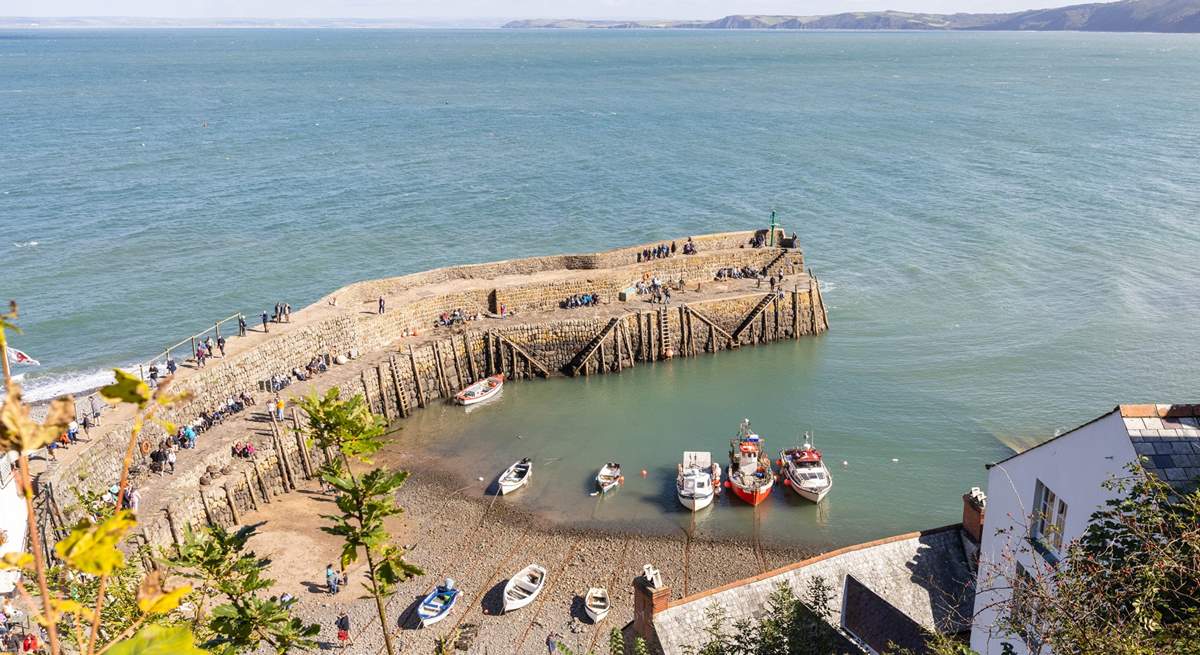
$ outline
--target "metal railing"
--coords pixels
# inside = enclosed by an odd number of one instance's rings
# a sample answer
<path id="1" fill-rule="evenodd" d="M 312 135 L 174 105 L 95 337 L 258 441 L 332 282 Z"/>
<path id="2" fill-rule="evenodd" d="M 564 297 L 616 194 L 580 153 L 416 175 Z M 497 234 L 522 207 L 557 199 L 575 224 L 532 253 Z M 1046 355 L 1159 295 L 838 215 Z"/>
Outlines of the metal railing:
<path id="1" fill-rule="evenodd" d="M 164 349 L 162 353 L 145 362 L 139 364 L 139 374 L 142 380 L 146 379 L 146 369 L 159 362 L 165 362 L 171 359 L 172 352 L 186 345 L 190 345 L 191 354 L 190 358 L 195 360 L 197 353 L 197 347 L 205 338 L 211 334 L 217 339 L 221 339 L 221 326 L 230 322 L 235 322 L 235 327 L 231 334 L 240 334 L 240 324 L 236 322 L 244 319 L 244 314 L 240 312 L 216 321 L 213 326 L 180 341 Z"/>

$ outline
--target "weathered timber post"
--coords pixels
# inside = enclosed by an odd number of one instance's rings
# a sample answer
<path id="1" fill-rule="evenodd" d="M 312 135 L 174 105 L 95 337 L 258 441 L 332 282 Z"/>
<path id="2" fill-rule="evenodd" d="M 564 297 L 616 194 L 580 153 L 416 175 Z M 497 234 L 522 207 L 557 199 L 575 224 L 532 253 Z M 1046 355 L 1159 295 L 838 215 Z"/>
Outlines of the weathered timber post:
<path id="1" fill-rule="evenodd" d="M 712 353 L 716 352 L 715 332 L 713 326 L 708 325 L 708 333 L 707 342 L 705 347 L 707 352 Z"/>
<path id="2" fill-rule="evenodd" d="M 792 339 L 798 339 L 799 335 L 799 315 L 798 308 L 799 298 L 798 287 L 795 287 L 791 293 L 792 330 Z"/>
<path id="3" fill-rule="evenodd" d="M 458 383 L 458 389 L 462 389 L 466 386 L 462 372 L 462 368 L 460 364 L 457 349 L 456 342 L 453 335 L 451 335 L 449 341 L 454 369 Z"/>
<path id="4" fill-rule="evenodd" d="M 374 410 L 371 395 L 368 388 L 366 376 L 366 372 L 361 370 L 360 377 L 361 387 L 365 402 L 369 412 L 374 413 Z"/>
<path id="5" fill-rule="evenodd" d="M 626 352 L 629 358 L 630 364 L 630 368 L 636 365 L 637 358 L 631 346 L 631 342 L 628 324 L 623 316 L 621 324 L 621 330 Z"/>
<path id="6" fill-rule="evenodd" d="M 254 510 L 258 510 L 258 505 L 249 476 L 249 474 L 244 468 L 242 472 L 245 483 L 246 489 L 251 505 Z"/>
<path id="7" fill-rule="evenodd" d="M 466 358 L 469 377 L 471 383 L 476 382 L 479 378 L 476 372 L 475 363 L 470 344 L 470 343 L 465 332 L 462 336 L 464 350 L 464 354 Z"/>
<path id="8" fill-rule="evenodd" d="M 411 368 L 416 389 L 418 407 L 422 408 L 426 408 L 426 401 L 423 387 L 416 362 L 413 348 L 409 344 L 409 355 Z"/>
<path id="9" fill-rule="evenodd" d="M 602 373 L 606 372 L 605 355 L 605 349 L 603 340 L 599 343 L 598 349 L 595 355 L 597 364 L 597 372 Z"/>
<path id="10" fill-rule="evenodd" d="M 230 509 L 234 525 L 241 524 L 240 518 L 233 495 L 229 487 L 228 483 L 223 485 L 228 505 Z"/>
<path id="11" fill-rule="evenodd" d="M 165 514 L 170 534 L 171 534 L 172 540 L 177 549 L 182 545 L 182 540 L 179 534 L 179 531 L 170 508 L 163 508 Z"/>
<path id="12" fill-rule="evenodd" d="M 297 407 L 293 406 L 293 421 L 295 432 L 303 463 L 308 479 L 313 477 L 315 469 L 312 464 L 311 454 L 307 442 L 304 438 L 302 429 L 300 424 L 299 411 Z"/>
<path id="13" fill-rule="evenodd" d="M 648 361 L 657 361 L 658 357 L 658 351 L 656 347 L 657 338 L 656 337 L 656 332 L 653 324 L 655 313 L 651 312 L 646 315 L 648 342 L 649 346 L 648 355 Z"/>
<path id="14" fill-rule="evenodd" d="M 773 302 L 774 325 L 773 326 L 773 339 L 778 341 L 780 337 L 780 309 L 779 296 L 776 294 L 776 298 Z"/>
<path id="15" fill-rule="evenodd" d="M 638 326 L 638 358 L 646 362 L 644 355 L 644 342 L 642 316 L 641 312 L 639 310 L 636 321 Z"/>
<path id="16" fill-rule="evenodd" d="M 388 401 L 381 364 L 377 364 L 375 368 L 380 400 L 380 407 L 382 414 L 387 421 L 391 421 L 391 412 L 387 400 Z"/>
<path id="17" fill-rule="evenodd" d="M 620 330 L 624 323 L 618 323 L 618 324 L 613 331 L 613 348 L 615 364 L 615 370 L 620 373 L 623 369 L 623 360 L 620 339 Z"/>
<path id="18" fill-rule="evenodd" d="M 272 431 L 272 441 L 281 475 L 281 485 L 284 492 L 295 489 L 295 484 L 290 473 L 290 469 L 283 447 L 282 441 L 279 436 L 277 421 L 273 418 L 271 423 Z"/>
<path id="19" fill-rule="evenodd" d="M 256 463 L 254 463 L 253 470 L 265 503 L 269 504 L 271 501 L 269 490 L 263 478 L 260 470 Z"/>
<path id="20" fill-rule="evenodd" d="M 206 521 L 208 525 L 214 527 L 218 525 L 214 519 L 213 515 L 209 506 L 207 496 L 204 492 L 204 487 L 201 487 L 199 491 L 200 500 L 201 499 Z"/>

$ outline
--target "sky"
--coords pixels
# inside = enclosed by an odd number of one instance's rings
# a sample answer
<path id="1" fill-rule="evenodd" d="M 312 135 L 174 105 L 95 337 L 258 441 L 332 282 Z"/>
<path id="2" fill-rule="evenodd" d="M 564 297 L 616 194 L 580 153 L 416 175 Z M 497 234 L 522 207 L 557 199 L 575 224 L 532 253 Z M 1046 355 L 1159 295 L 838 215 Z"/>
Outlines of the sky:
<path id="1" fill-rule="evenodd" d="M 1072 4 L 1086 0 L 838 0 L 426 0 L 103 0 L 2 0 L 0 4 L 0 15 L 45 17 L 68 16 L 114 16 L 188 18 L 416 18 L 427 19 L 554 18 L 622 19 L 637 18 L 713 19 L 732 14 L 774 14 L 807 15 L 888 9 L 942 13 L 963 12 L 997 12 Z"/>

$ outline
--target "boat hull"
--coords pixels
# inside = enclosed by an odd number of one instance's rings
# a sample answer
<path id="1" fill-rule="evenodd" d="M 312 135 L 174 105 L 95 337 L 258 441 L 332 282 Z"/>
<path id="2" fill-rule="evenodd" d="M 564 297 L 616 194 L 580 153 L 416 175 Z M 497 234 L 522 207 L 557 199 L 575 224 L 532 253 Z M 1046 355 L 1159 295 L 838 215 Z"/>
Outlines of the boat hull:
<path id="1" fill-rule="evenodd" d="M 774 486 L 774 483 L 753 489 L 748 489 L 734 482 L 731 487 L 735 495 L 743 501 L 753 506 L 756 506 L 763 502 L 770 494 Z"/>
<path id="2" fill-rule="evenodd" d="M 697 511 L 706 508 L 712 504 L 715 494 L 709 494 L 705 496 L 687 496 L 677 491 L 677 497 L 680 503 L 686 508 L 693 511 Z"/>
<path id="3" fill-rule="evenodd" d="M 421 606 L 418 610 L 418 614 L 422 627 L 428 627 L 439 622 L 451 613 L 458 600 L 461 593 L 455 593 L 451 599 L 439 610 L 435 612 L 426 609 L 426 603 L 428 603 L 436 596 L 437 592 L 434 592 L 426 597 L 422 602 Z"/>
<path id="4" fill-rule="evenodd" d="M 469 396 L 465 395 L 467 391 L 484 386 L 487 380 L 481 381 L 469 386 L 461 392 L 455 396 L 455 402 L 461 405 L 466 406 L 474 405 L 491 399 L 497 396 L 503 388 L 504 382 L 503 376 L 494 376 L 495 386 L 476 396 Z"/>
<path id="5" fill-rule="evenodd" d="M 820 503 L 832 488 L 832 483 L 821 488 L 816 489 L 808 487 L 804 487 L 798 484 L 793 480 L 789 478 L 791 489 L 802 498 L 813 503 Z"/>

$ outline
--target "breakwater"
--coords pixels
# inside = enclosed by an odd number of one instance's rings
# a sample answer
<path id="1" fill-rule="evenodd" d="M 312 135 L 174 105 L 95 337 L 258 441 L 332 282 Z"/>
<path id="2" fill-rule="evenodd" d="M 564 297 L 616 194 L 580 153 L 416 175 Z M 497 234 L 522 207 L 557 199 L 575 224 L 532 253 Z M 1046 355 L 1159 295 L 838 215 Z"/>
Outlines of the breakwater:
<path id="1" fill-rule="evenodd" d="M 291 323 L 272 324 L 269 332 L 231 340 L 227 358 L 212 360 L 206 368 L 183 368 L 177 380 L 178 389 L 191 393 L 190 401 L 170 408 L 165 418 L 185 424 L 238 391 L 257 390 L 263 381 L 305 365 L 314 357 L 356 355 L 349 362 L 282 392 L 284 398 L 333 386 L 365 395 L 374 412 L 397 422 L 430 403 L 446 401 L 460 388 L 484 376 L 502 372 L 512 380 L 611 373 L 675 357 L 688 357 L 822 333 L 829 325 L 818 283 L 806 268 L 802 251 L 781 233 L 773 235 L 780 247 L 751 247 L 754 237 L 771 239 L 764 231 L 727 233 L 692 237 L 697 253 L 642 260 L 643 245 L 593 254 L 533 258 L 439 269 L 402 277 L 354 283 L 295 313 Z M 142 532 L 148 543 L 164 545 L 178 540 L 185 525 L 238 523 L 241 515 L 312 476 L 323 455 L 308 448 L 295 429 L 304 421 L 291 409 L 287 425 L 268 420 L 259 405 L 240 420 L 220 425 L 201 436 L 201 448 L 180 452 L 178 470 L 172 477 L 150 477 L 148 454 L 164 435 L 148 428 L 137 457 L 143 499 Z M 116 481 L 129 435 L 129 418 L 113 412 L 84 448 L 42 474 L 43 488 L 49 491 L 57 522 L 70 515 L 70 487 L 102 489 Z M 672 303 L 661 305 L 631 291 L 638 282 L 656 280 L 673 288 Z M 599 294 L 603 302 L 595 307 L 566 309 L 559 306 L 566 297 L 586 293 Z M 229 445 L 251 438 L 259 448 L 254 460 L 233 458 Z M 457 310 L 477 319 L 446 327 L 434 327 L 439 317 Z M 716 279 L 718 271 L 765 270 L 765 278 Z M 376 312 L 379 298 L 386 300 L 385 313 Z M 770 277 L 784 280 L 772 291 Z"/>

